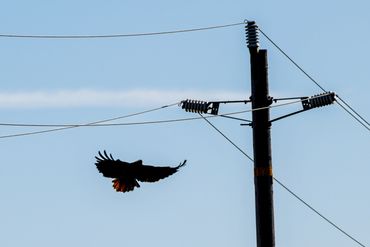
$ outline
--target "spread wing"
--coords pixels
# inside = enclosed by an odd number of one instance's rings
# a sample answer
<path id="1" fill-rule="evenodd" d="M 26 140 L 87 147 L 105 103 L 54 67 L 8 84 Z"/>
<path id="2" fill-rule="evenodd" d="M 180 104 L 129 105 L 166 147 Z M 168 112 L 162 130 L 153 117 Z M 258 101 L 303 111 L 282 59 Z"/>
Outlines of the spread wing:
<path id="1" fill-rule="evenodd" d="M 99 156 L 95 156 L 96 160 L 96 166 L 99 171 L 99 172 L 103 174 L 103 176 L 112 178 L 125 177 L 131 177 L 131 164 L 129 163 L 114 159 L 111 154 L 109 156 L 104 150 L 104 155 L 99 152 Z M 141 161 L 136 161 L 139 162 Z"/>
<path id="2" fill-rule="evenodd" d="M 176 167 L 158 167 L 147 165 L 133 164 L 133 169 L 135 176 L 136 179 L 143 182 L 155 182 L 159 180 L 167 177 L 177 172 L 179 168 L 180 168 L 186 164 L 186 160 L 182 163 L 181 163 Z"/>

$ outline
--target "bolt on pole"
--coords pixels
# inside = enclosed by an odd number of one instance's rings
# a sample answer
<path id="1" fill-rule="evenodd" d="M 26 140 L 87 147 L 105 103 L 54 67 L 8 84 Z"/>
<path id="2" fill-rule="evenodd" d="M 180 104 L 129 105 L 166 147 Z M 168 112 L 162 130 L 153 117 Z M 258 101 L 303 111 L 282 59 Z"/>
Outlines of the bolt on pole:
<path id="1" fill-rule="evenodd" d="M 267 108 L 262 110 L 254 111 L 252 113 L 253 142 L 254 156 L 254 173 L 255 191 L 256 225 L 257 247 L 275 247 L 274 219 L 273 196 L 273 177 L 272 168 L 271 145 L 271 135 L 270 110 Z M 272 98 L 269 96 L 268 77 L 267 50 L 260 50 L 258 40 L 258 28 L 254 21 L 247 22 L 246 30 L 248 47 L 250 52 L 251 80 L 251 94 L 252 109 L 267 107 L 272 104 Z"/>

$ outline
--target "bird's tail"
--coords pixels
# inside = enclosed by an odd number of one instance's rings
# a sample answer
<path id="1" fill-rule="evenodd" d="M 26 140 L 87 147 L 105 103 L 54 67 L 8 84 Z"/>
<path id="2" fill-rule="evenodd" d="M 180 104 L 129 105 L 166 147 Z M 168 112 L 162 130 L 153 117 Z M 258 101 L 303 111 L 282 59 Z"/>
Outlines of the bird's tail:
<path id="1" fill-rule="evenodd" d="M 135 187 L 140 187 L 139 183 L 135 180 L 133 181 L 135 182 L 129 182 L 131 183 L 125 182 L 117 178 L 112 181 L 113 185 L 113 188 L 118 192 L 126 192 L 134 190 Z"/>

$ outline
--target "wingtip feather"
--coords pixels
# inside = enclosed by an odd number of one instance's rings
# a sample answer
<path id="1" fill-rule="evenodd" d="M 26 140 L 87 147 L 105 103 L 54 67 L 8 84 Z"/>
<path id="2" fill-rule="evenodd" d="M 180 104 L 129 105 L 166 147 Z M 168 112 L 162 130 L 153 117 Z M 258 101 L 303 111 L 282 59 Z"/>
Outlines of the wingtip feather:
<path id="1" fill-rule="evenodd" d="M 114 161 L 114 159 L 112 155 L 112 154 L 107 155 L 109 154 L 105 151 L 107 150 L 103 150 L 103 154 L 101 151 L 98 151 L 98 156 L 95 156 L 96 160 L 99 162 L 101 162 L 105 160 L 110 160 Z"/>
<path id="2" fill-rule="evenodd" d="M 186 165 L 187 161 L 186 159 L 182 162 L 184 163 L 180 163 L 178 167 L 177 165 L 177 169 L 178 169 Z"/>

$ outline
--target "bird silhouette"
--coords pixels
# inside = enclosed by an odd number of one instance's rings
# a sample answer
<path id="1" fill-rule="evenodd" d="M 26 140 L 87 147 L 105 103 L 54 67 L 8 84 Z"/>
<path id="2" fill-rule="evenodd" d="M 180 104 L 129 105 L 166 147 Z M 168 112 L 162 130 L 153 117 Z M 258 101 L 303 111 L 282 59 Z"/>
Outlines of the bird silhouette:
<path id="1" fill-rule="evenodd" d="M 128 192 L 134 190 L 135 187 L 140 187 L 138 181 L 145 182 L 155 182 L 159 180 L 167 177 L 177 172 L 179 168 L 180 168 L 186 164 L 186 160 L 175 167 L 159 167 L 148 165 L 143 165 L 142 160 L 138 160 L 133 162 L 125 162 L 118 159 L 116 161 L 111 154 L 108 155 L 104 149 L 104 154 L 98 152 L 99 156 L 95 156 L 96 160 L 95 164 L 100 173 L 105 177 L 113 178 L 113 188 L 118 192 Z"/>

